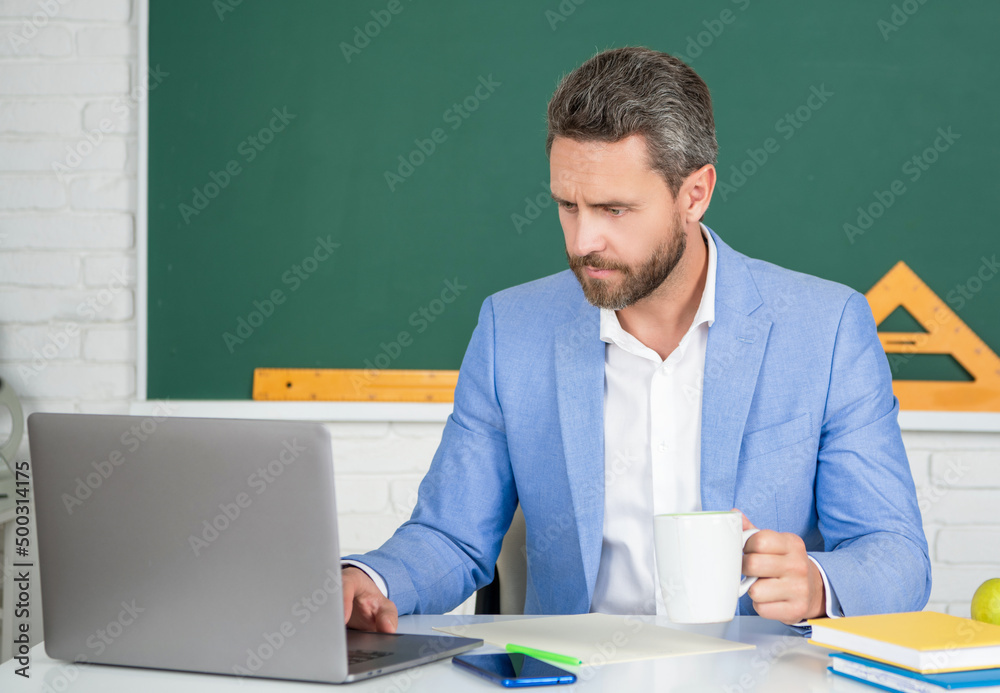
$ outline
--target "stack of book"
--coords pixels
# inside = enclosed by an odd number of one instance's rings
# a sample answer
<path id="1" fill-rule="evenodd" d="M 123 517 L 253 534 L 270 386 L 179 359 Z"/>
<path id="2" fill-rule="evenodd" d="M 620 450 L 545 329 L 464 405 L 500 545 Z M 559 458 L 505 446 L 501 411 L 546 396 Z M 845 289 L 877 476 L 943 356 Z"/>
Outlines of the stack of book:
<path id="1" fill-rule="evenodd" d="M 811 620 L 812 631 L 811 643 L 839 651 L 832 654 L 829 669 L 832 673 L 861 681 L 887 690 L 914 693 L 943 693 L 948 690 L 1000 691 L 1000 627 L 950 615 L 930 611 Z"/>

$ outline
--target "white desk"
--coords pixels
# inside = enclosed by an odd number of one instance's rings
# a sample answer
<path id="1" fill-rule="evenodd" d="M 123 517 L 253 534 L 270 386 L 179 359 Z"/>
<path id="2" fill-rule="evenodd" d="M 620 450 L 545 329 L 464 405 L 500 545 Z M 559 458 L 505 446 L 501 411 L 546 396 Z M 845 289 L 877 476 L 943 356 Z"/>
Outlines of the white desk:
<path id="1" fill-rule="evenodd" d="M 730 624 L 707 626 L 674 626 L 662 618 L 659 624 L 755 644 L 756 650 L 663 659 L 578 669 L 578 683 L 570 687 L 550 687 L 543 690 L 632 692 L 649 691 L 683 693 L 706 691 L 722 693 L 788 693 L 832 691 L 870 693 L 876 689 L 826 673 L 828 651 L 811 645 L 783 625 L 755 617 L 738 617 Z M 6 693 L 68 691 L 75 693 L 102 693 L 122 691 L 206 693 L 220 691 L 330 691 L 329 685 L 298 683 L 92 665 L 76 665 L 49 659 L 40 644 L 31 650 L 30 680 L 15 675 L 16 662 L 12 660 L 0 666 L 0 689 Z M 447 659 L 428 665 L 349 685 L 346 690 L 356 692 L 405 693 L 467 691 L 495 692 L 502 688 L 459 670 Z M 430 632 L 431 626 L 517 617 L 466 616 L 408 616 L 400 619 L 400 632 Z M 488 646 L 476 652 L 500 651 Z"/>

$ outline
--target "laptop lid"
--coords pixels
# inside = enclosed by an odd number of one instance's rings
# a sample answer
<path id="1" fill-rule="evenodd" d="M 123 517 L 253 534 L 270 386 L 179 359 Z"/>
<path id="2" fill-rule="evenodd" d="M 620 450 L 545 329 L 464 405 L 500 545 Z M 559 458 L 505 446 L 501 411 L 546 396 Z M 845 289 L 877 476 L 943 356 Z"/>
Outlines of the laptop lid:
<path id="1" fill-rule="evenodd" d="M 339 683 L 368 675 L 349 671 L 342 602 L 336 508 L 330 440 L 324 425 L 294 422 L 35 413 L 28 420 L 36 507 L 46 653 L 53 658 L 110 664 Z M 368 671 L 384 673 L 417 663 L 409 658 Z M 424 661 L 446 656 L 447 650 L 438 644 Z M 470 640 L 458 650 L 481 644 Z"/>

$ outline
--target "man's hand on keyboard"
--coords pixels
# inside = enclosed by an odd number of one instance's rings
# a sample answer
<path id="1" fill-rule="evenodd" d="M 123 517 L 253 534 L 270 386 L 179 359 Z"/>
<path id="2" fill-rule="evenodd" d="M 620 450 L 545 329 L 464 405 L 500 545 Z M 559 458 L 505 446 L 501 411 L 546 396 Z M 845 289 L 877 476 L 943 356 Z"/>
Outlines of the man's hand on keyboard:
<path id="1" fill-rule="evenodd" d="M 383 595 L 370 577 L 357 567 L 345 567 L 342 571 L 342 577 L 345 621 L 348 627 L 360 630 L 395 633 L 398 623 L 398 614 L 395 604 Z"/>

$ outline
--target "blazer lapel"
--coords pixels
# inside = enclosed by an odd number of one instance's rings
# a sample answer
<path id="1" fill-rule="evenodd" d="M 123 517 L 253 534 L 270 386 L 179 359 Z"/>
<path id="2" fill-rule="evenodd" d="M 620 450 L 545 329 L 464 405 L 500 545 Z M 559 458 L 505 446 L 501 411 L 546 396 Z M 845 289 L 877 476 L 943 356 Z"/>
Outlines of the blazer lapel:
<path id="1" fill-rule="evenodd" d="M 765 350 L 771 321 L 750 315 L 763 303 L 742 256 L 731 249 L 712 232 L 718 251 L 717 267 L 715 320 L 709 331 L 704 372 L 701 441 L 701 497 L 703 510 L 727 510 L 734 507 L 738 457 L 745 426 Z"/>
<path id="2" fill-rule="evenodd" d="M 573 514 L 579 534 L 580 550 L 587 586 L 587 602 L 568 604 L 570 612 L 587 612 L 596 581 L 602 546 L 604 498 L 604 450 L 603 413 L 605 345 L 600 339 L 599 310 L 584 302 L 575 319 L 555 329 L 555 365 L 559 414 L 563 447 L 573 505 Z"/>

